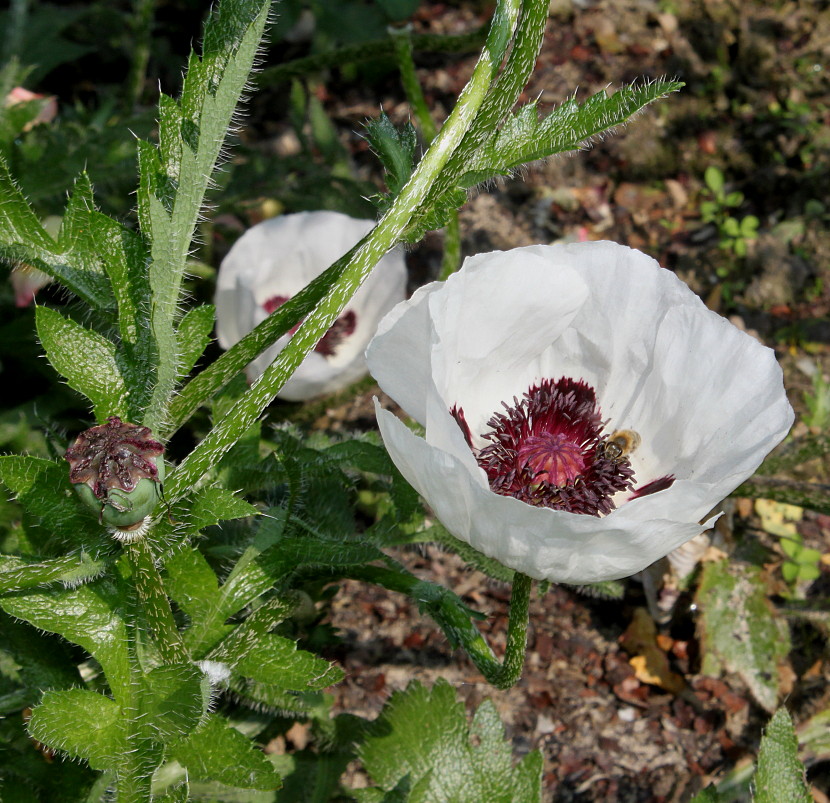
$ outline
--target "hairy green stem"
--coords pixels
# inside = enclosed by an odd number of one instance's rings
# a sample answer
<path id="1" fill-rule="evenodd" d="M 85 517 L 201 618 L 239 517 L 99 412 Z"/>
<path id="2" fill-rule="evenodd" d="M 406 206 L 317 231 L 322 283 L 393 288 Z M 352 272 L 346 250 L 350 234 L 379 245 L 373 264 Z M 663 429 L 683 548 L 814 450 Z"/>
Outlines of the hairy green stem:
<path id="1" fill-rule="evenodd" d="M 258 86 L 271 86 L 332 67 L 339 67 L 345 64 L 351 64 L 370 59 L 387 57 L 394 53 L 394 44 L 388 37 L 305 57 L 266 69 L 253 78 Z M 447 53 L 465 53 L 478 50 L 484 42 L 488 26 L 484 25 L 480 28 L 465 34 L 448 36 L 444 35 L 424 34 L 412 36 L 413 49 L 420 52 Z"/>
<path id="2" fill-rule="evenodd" d="M 397 242 L 471 124 L 487 93 L 504 56 L 518 19 L 519 0 L 502 0 L 497 7 L 487 41 L 471 77 L 447 121 L 391 207 L 375 228 L 360 242 L 338 280 L 328 291 L 318 307 L 302 324 L 289 343 L 224 419 L 219 422 L 173 473 L 168 481 L 167 490 L 172 503 L 201 481 L 204 476 L 256 420 L 309 352 L 331 326 L 379 259 Z"/>
<path id="3" fill-rule="evenodd" d="M 439 276 L 439 280 L 445 280 L 460 267 L 461 259 L 461 237 L 458 210 L 454 210 L 449 216 L 444 232 L 444 249 L 441 270 Z"/>
<path id="4" fill-rule="evenodd" d="M 515 571 L 513 576 L 506 645 L 504 658 L 499 662 L 486 640 L 470 618 L 472 611 L 465 612 L 457 597 L 446 590 L 420 580 L 403 569 L 393 570 L 375 566 L 366 566 L 349 570 L 350 577 L 376 583 L 386 588 L 405 594 L 418 602 L 421 609 L 432 617 L 439 625 L 452 645 L 462 647 L 488 682 L 500 689 L 511 688 L 519 679 L 523 669 L 526 652 L 530 594 L 532 586 L 532 579 Z"/>
<path id="5" fill-rule="evenodd" d="M 133 580 L 142 612 L 149 626 L 162 659 L 166 663 L 174 663 L 188 660 L 188 656 L 172 614 L 168 598 L 159 573 L 151 547 L 146 536 L 126 545 L 125 549 L 131 568 Z"/>
<path id="6" fill-rule="evenodd" d="M 411 30 L 410 25 L 402 28 L 390 29 L 403 85 L 408 100 L 427 144 L 431 143 L 437 134 L 437 128 L 431 115 L 420 84 L 418 80 L 414 63 Z M 439 279 L 444 280 L 459 267 L 461 252 L 461 243 L 458 210 L 452 210 L 449 214 L 445 231 L 443 260 Z"/>
<path id="7" fill-rule="evenodd" d="M 392 40 L 403 87 L 409 103 L 421 129 L 424 139 L 428 144 L 433 141 L 437 133 L 437 128 L 431 115 L 416 73 L 412 52 L 412 43 L 411 26 L 388 29 Z"/>
<path id="8" fill-rule="evenodd" d="M 366 246 L 364 240 L 344 256 L 226 352 L 211 365 L 191 380 L 171 402 L 166 424 L 162 431 L 164 437 L 169 437 L 190 418 L 201 405 L 211 398 L 260 353 L 297 324 L 316 307 L 340 280 L 359 248 Z M 529 58 L 529 42 L 539 44 L 544 26 L 544 14 L 540 26 L 538 13 L 530 14 L 525 13 L 516 34 L 517 42 L 523 43 L 521 47 L 514 46 L 513 53 L 519 56 L 522 63 L 519 67 L 512 67 L 513 54 L 505 69 L 513 77 L 508 87 L 510 91 L 520 75 L 526 75 L 528 61 L 531 66 L 536 56 Z M 499 6 L 491 31 L 499 25 L 509 31 L 514 30 L 519 12 L 519 0 L 512 0 Z M 452 223 L 448 228 L 443 273 L 450 272 L 450 265 L 457 265 L 460 258 L 460 239 Z M 501 34 L 497 45 L 491 33 L 486 52 L 491 54 L 488 60 L 488 68 L 494 73 L 501 62 L 509 35 Z M 420 46 L 427 43 L 423 37 L 412 36 L 412 49 L 428 49 Z M 509 110 L 519 93 L 517 93 L 501 103 Z M 483 68 L 480 60 L 473 78 L 480 81 Z M 473 99 L 478 106 L 491 100 L 476 95 Z M 391 54 L 395 46 L 392 38 L 385 40 Z M 400 199 L 383 221 L 387 221 L 393 210 L 401 210 Z M 443 137 L 436 147 L 446 150 Z M 462 124 L 469 125 L 469 108 Z M 525 30 L 527 25 L 534 26 L 532 34 Z M 270 73 L 266 70 L 259 79 Z M 427 37 L 431 44 L 433 38 Z M 394 244 L 390 239 L 389 247 Z"/>
<path id="9" fill-rule="evenodd" d="M 342 274 L 357 249 L 356 245 L 347 254 L 275 311 L 204 370 L 187 383 L 173 399 L 169 408 L 168 425 L 161 431 L 167 439 L 186 422 L 207 400 L 211 398 L 235 376 L 257 355 L 296 325 L 318 305 L 327 292 Z"/>
<path id="10" fill-rule="evenodd" d="M 137 622 L 129 623 L 129 682 L 122 691 L 119 700 L 121 707 L 121 713 L 125 723 L 127 745 L 117 768 L 115 788 L 116 794 L 116 803 L 148 803 L 152 800 L 151 785 L 153 767 L 151 748 L 147 741 L 146 726 L 140 714 L 142 690 L 142 671 L 137 655 L 137 639 L 136 634 Z M 135 577 L 135 565 L 132 573 Z"/>
<path id="11" fill-rule="evenodd" d="M 544 0 L 525 0 L 522 4 L 522 20 L 516 35 L 510 59 L 482 105 L 474 122 L 461 144 L 448 163 L 447 168 L 432 188 L 428 200 L 432 202 L 451 189 L 464 172 L 471 158 L 515 105 L 532 72 L 542 44 L 550 4 Z"/>

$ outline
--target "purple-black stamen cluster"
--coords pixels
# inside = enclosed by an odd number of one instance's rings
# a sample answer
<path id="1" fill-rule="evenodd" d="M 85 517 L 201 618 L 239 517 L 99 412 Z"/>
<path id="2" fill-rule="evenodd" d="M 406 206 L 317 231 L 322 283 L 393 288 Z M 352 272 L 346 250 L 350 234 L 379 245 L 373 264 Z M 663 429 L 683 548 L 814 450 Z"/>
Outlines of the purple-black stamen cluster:
<path id="1" fill-rule="evenodd" d="M 558 380 L 546 379 L 532 386 L 520 400 L 514 397 L 513 406 L 503 403 L 506 412 L 494 414 L 487 423 L 489 431 L 480 436 L 491 443 L 474 453 L 479 464 L 487 474 L 491 489 L 500 495 L 512 496 L 532 505 L 597 516 L 606 514 L 614 509 L 613 494 L 632 489 L 634 472 L 627 457 L 611 456 L 605 448 L 601 415 L 594 390 L 585 382 L 564 377 Z M 472 449 L 472 440 L 462 409 L 454 406 L 451 411 Z"/>

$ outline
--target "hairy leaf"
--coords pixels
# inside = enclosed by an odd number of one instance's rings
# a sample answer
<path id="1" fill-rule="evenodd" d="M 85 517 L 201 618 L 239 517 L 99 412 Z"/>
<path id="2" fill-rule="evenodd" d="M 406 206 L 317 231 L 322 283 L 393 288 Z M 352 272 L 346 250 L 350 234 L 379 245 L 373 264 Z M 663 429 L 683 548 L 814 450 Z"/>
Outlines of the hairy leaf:
<path id="1" fill-rule="evenodd" d="M 259 511 L 254 506 L 227 490 L 217 487 L 198 490 L 193 500 L 190 523 L 193 528 L 200 530 L 224 520 L 238 519 L 254 515 L 258 515 Z"/>
<path id="2" fill-rule="evenodd" d="M 756 773 L 754 780 L 755 793 L 754 798 L 755 803 L 811 803 L 813 798 L 805 781 L 805 769 L 798 757 L 798 743 L 789 714 L 785 708 L 781 708 L 772 716 L 761 742 Z"/>
<path id="3" fill-rule="evenodd" d="M 218 781 L 229 786 L 247 789 L 274 790 L 279 788 L 281 784 L 279 776 L 261 752 L 256 749 L 246 737 L 229 726 L 223 718 L 210 714 L 200 727 L 186 739 L 170 745 L 171 755 L 187 769 L 189 776 L 198 781 Z"/>
<path id="4" fill-rule="evenodd" d="M 209 698 L 209 690 L 204 689 L 202 672 L 193 664 L 179 663 L 157 667 L 143 676 L 143 692 L 141 696 L 141 717 L 149 724 L 156 740 L 166 743 L 186 736 L 197 726 L 205 712 Z"/>
<path id="5" fill-rule="evenodd" d="M 659 79 L 642 85 L 622 87 L 609 97 L 603 89 L 580 105 L 574 96 L 539 121 L 536 102 L 528 103 L 506 120 L 498 131 L 478 152 L 470 165 L 470 173 L 498 175 L 506 170 L 555 154 L 578 149 L 599 134 L 622 124 L 649 104 L 681 88 L 683 83 Z M 482 180 L 480 176 L 475 176 L 475 182 Z M 462 181 L 462 186 L 470 184 Z"/>
<path id="6" fill-rule="evenodd" d="M 0 479 L 13 493 L 24 509 L 41 520 L 44 539 L 54 535 L 78 547 L 92 547 L 100 550 L 104 530 L 95 520 L 94 516 L 80 505 L 69 481 L 68 464 L 36 457 L 19 455 L 0 455 Z"/>
<path id="7" fill-rule="evenodd" d="M 8 615 L 0 610 L 0 714 L 8 714 L 39 703 L 44 689 L 60 689 L 79 685 L 81 679 L 75 664 L 68 651 L 52 637 L 38 632 L 25 623 L 15 621 Z"/>
<path id="8" fill-rule="evenodd" d="M 702 669 L 705 674 L 716 675 L 725 669 L 739 674 L 759 703 L 769 711 L 774 710 L 778 700 L 779 688 L 778 664 L 786 658 L 790 648 L 789 630 L 785 622 L 775 613 L 766 596 L 759 567 L 736 564 L 725 561 L 705 564 L 696 600 L 701 612 L 700 623 L 704 655 Z"/>
<path id="9" fill-rule="evenodd" d="M 481 803 L 508 803 L 541 801 L 542 754 L 535 750 L 513 767 L 510 746 L 504 739 L 504 729 L 492 703 L 488 699 L 478 708 L 471 725 L 467 724 L 463 703 L 457 699 L 454 689 L 445 681 L 439 680 L 431 691 L 414 681 L 405 691 L 394 693 L 371 728 L 370 734 L 358 750 L 366 768 L 383 789 L 391 790 L 408 774 L 412 788 L 409 803 Z"/>
<path id="10" fill-rule="evenodd" d="M 210 336 L 214 325 L 215 309 L 213 305 L 206 304 L 189 310 L 182 319 L 178 327 L 179 359 L 179 375 L 186 375 L 191 371 L 210 341 Z"/>
<path id="11" fill-rule="evenodd" d="M 378 118 L 368 121 L 366 125 L 366 138 L 371 148 L 381 161 L 386 172 L 386 183 L 392 195 L 397 195 L 408 180 L 413 169 L 417 135 L 414 127 L 409 123 L 397 129 L 383 110 Z"/>
<path id="12" fill-rule="evenodd" d="M 104 695 L 81 689 L 72 689 L 63 691 L 49 691 L 44 694 L 42 701 L 33 711 L 28 727 L 31 736 L 51 748 L 59 750 L 71 757 L 84 759 L 95 769 L 104 770 L 116 767 L 127 746 L 125 734 L 125 722 L 118 704 Z"/>
<path id="13" fill-rule="evenodd" d="M 69 586 L 75 586 L 93 579 L 100 575 L 107 566 L 107 561 L 93 558 L 82 550 L 80 553 L 67 555 L 63 557 L 40 561 L 27 561 L 17 557 L 6 555 L 0 555 L 0 593 L 6 593 L 56 582 Z"/>
<path id="14" fill-rule="evenodd" d="M 320 690 L 339 682 L 344 676 L 342 669 L 304 650 L 298 650 L 295 642 L 274 634 L 262 634 L 248 642 L 239 639 L 231 648 L 221 650 L 223 657 L 233 665 L 234 671 L 247 678 L 287 690 Z"/>
<path id="15" fill-rule="evenodd" d="M 56 589 L 0 598 L 0 605 L 6 612 L 43 630 L 61 635 L 67 640 L 84 648 L 100 662 L 115 698 L 131 699 L 127 631 L 123 613 L 128 604 L 126 593 L 111 582 L 103 579 L 71 590 Z"/>
<path id="16" fill-rule="evenodd" d="M 65 378 L 71 387 L 84 395 L 92 402 L 97 422 L 102 424 L 108 416 L 116 415 L 125 420 L 131 419 L 128 401 L 129 393 L 117 363 L 115 345 L 101 335 L 80 325 L 48 307 L 38 306 L 36 310 L 36 323 L 39 338 L 53 367 Z"/>
<path id="17" fill-rule="evenodd" d="M 50 237 L 14 182 L 4 161 L 0 157 L 0 256 L 13 264 L 24 263 L 43 271 L 57 280 L 95 309 L 102 310 L 114 310 L 115 304 L 111 286 L 94 253 L 76 249 L 71 238 L 69 246 L 63 248 Z M 88 185 L 82 184 L 77 190 L 86 198 Z"/>
<path id="18" fill-rule="evenodd" d="M 173 322 L 194 229 L 203 203 L 205 194 L 239 98 L 247 80 L 262 36 L 270 5 L 269 0 L 228 0 L 215 6 L 205 27 L 202 57 L 191 54 L 180 101 L 162 95 L 160 100 L 158 149 L 146 142 L 139 145 L 140 186 L 138 196 L 138 215 L 142 231 L 151 243 L 150 284 L 153 296 L 151 327 L 156 339 L 159 363 L 155 384 L 144 423 L 157 429 L 166 417 L 166 408 L 179 375 L 180 353 Z"/>

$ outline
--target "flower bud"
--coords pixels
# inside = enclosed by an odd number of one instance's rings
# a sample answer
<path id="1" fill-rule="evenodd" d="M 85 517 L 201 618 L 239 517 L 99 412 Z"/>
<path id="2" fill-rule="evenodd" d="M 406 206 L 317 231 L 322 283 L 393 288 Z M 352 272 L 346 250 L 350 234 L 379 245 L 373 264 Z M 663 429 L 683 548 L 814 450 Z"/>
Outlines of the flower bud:
<path id="1" fill-rule="evenodd" d="M 121 421 L 117 416 L 111 416 L 106 423 L 83 431 L 67 450 L 65 456 L 70 465 L 70 479 L 82 501 L 99 514 L 99 522 L 106 524 L 123 533 L 129 533 L 139 527 L 152 512 L 161 496 L 161 484 L 164 478 L 163 446 L 153 438 L 150 428 Z"/>

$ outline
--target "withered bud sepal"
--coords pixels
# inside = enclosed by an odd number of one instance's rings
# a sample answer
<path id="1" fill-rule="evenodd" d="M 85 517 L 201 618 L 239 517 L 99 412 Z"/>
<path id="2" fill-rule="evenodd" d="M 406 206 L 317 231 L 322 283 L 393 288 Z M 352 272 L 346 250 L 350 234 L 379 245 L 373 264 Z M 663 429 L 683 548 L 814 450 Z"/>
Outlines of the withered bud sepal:
<path id="1" fill-rule="evenodd" d="M 140 525 L 152 512 L 161 496 L 164 473 L 163 445 L 153 438 L 150 428 L 122 421 L 118 416 L 110 416 L 105 424 L 95 426 L 81 433 L 64 454 L 70 465 L 70 479 L 82 501 L 99 514 L 99 521 L 120 531 L 129 531 Z"/>

